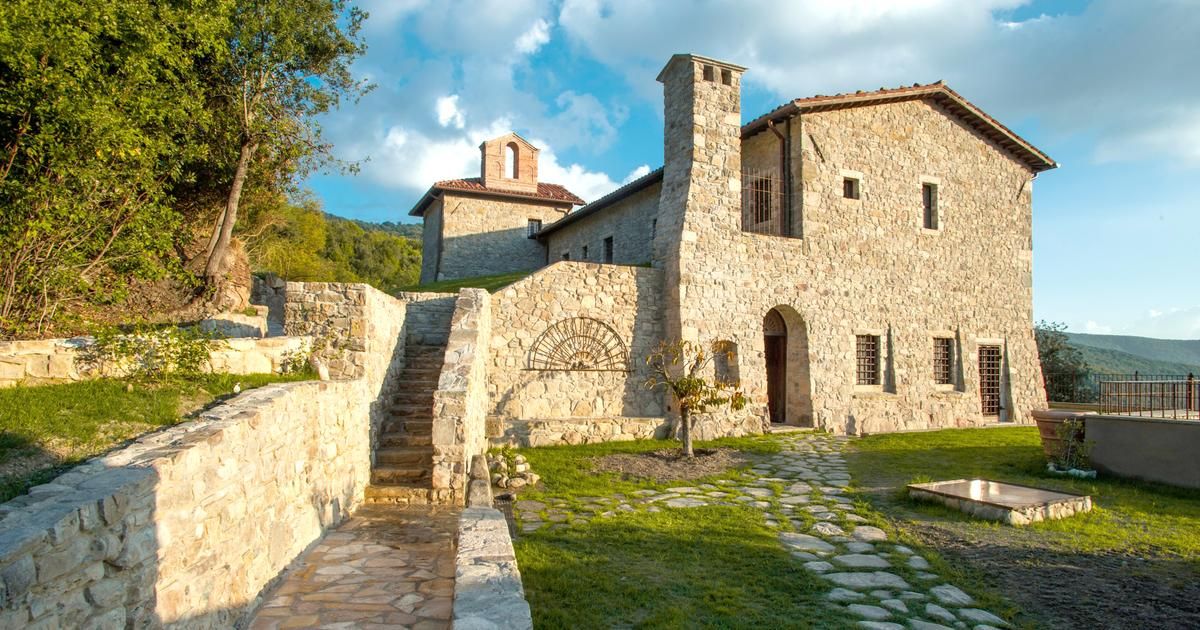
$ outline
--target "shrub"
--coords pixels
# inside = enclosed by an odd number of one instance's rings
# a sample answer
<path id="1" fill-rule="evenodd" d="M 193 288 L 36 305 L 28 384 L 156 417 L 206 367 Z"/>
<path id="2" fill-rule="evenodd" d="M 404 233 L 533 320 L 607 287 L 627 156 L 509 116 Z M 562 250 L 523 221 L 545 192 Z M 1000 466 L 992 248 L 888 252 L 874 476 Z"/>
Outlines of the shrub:
<path id="1" fill-rule="evenodd" d="M 211 367 L 210 354 L 215 345 L 223 342 L 217 333 L 204 331 L 197 327 L 158 327 L 146 325 L 138 325 L 124 328 L 106 327 L 94 332 L 94 341 L 80 350 L 76 357 L 76 364 L 83 371 L 116 376 L 137 380 L 157 381 L 174 374 L 190 375 L 200 373 Z"/>

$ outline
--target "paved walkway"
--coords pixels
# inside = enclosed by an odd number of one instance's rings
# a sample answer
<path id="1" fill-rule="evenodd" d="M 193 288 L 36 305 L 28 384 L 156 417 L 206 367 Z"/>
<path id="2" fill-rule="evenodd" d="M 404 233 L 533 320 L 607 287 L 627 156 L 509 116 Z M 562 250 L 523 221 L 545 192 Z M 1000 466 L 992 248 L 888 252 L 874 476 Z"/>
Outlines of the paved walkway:
<path id="1" fill-rule="evenodd" d="M 760 459 L 737 480 L 722 480 L 714 484 L 673 487 L 666 491 L 642 490 L 632 496 L 584 497 L 583 509 L 573 509 L 564 502 L 517 501 L 514 506 L 522 533 L 566 527 L 570 524 L 637 510 L 685 509 L 709 505 L 744 505 L 764 510 L 767 524 L 778 529 L 780 543 L 809 570 L 823 576 L 831 584 L 826 596 L 831 605 L 842 607 L 850 618 L 858 618 L 860 626 L 882 630 L 949 630 L 968 627 L 981 630 L 1008 625 L 1002 619 L 975 606 L 972 598 L 937 574 L 926 559 L 903 545 L 893 543 L 884 530 L 871 525 L 845 493 L 851 479 L 842 454 L 847 438 L 816 434 L 793 434 L 782 437 L 783 451 Z"/>
<path id="2" fill-rule="evenodd" d="M 368 505 L 360 508 L 353 517 L 330 533 L 291 569 L 279 586 L 269 595 L 249 626 L 255 630 L 272 630 L 276 628 L 393 628 L 450 629 L 455 569 L 455 536 L 458 520 L 458 509 Z"/>

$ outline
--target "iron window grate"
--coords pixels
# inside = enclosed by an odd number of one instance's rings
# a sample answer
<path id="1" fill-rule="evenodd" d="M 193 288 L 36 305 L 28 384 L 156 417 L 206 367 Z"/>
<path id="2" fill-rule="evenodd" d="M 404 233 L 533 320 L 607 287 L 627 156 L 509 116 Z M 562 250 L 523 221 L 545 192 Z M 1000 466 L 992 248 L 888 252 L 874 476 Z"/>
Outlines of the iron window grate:
<path id="1" fill-rule="evenodd" d="M 861 385 L 880 385 L 879 337 L 874 335 L 856 335 L 856 384 Z"/>
<path id="2" fill-rule="evenodd" d="M 944 385 L 953 384 L 954 351 L 953 353 L 954 340 L 951 338 L 934 338 L 933 357 L 933 367 L 935 383 Z"/>
<path id="3" fill-rule="evenodd" d="M 979 355 L 980 385 L 981 411 L 984 416 L 999 416 L 1001 407 L 1001 390 L 1000 386 L 1001 366 L 1001 354 L 999 346 L 979 346 Z"/>

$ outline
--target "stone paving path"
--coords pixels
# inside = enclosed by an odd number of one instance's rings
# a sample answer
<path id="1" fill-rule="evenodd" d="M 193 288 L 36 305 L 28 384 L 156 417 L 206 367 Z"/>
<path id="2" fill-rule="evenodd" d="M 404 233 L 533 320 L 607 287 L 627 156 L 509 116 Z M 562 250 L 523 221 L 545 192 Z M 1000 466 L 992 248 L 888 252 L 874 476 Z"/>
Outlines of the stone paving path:
<path id="1" fill-rule="evenodd" d="M 450 629 L 455 571 L 455 534 L 458 522 L 458 509 L 377 505 L 361 506 L 355 515 L 329 534 L 291 569 L 274 591 L 270 592 L 249 627 L 255 630 L 282 628 L 381 628 Z"/>
<path id="2" fill-rule="evenodd" d="M 963 628 L 987 630 L 1008 625 L 999 617 L 975 606 L 971 597 L 933 572 L 927 560 L 906 547 L 889 541 L 887 533 L 856 512 L 854 501 L 844 495 L 851 479 L 841 452 L 848 438 L 814 434 L 795 434 L 782 437 L 783 449 L 779 454 L 761 457 L 736 480 L 721 480 L 713 484 L 673 487 L 664 492 L 648 490 L 602 497 L 581 497 L 582 508 L 573 508 L 564 502 L 517 501 L 514 506 L 522 533 L 561 528 L 572 524 L 638 510 L 658 511 L 664 508 L 683 509 L 711 505 L 744 505 L 763 510 L 768 525 L 778 529 L 780 543 L 809 570 L 831 582 L 826 598 L 866 628 L 928 630 Z"/>

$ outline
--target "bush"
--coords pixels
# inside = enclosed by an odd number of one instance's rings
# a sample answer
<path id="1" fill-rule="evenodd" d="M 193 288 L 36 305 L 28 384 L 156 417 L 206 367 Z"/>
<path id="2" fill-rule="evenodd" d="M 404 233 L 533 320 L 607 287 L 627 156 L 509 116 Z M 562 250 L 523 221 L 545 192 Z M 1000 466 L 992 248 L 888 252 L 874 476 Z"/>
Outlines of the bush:
<path id="1" fill-rule="evenodd" d="M 94 332 L 94 342 L 82 349 L 76 356 L 76 364 L 83 371 L 138 380 L 158 381 L 175 374 L 192 375 L 201 373 L 210 367 L 210 355 L 215 343 L 223 343 L 217 333 L 204 331 L 197 327 L 161 327 L 138 325 L 125 328 L 107 327 Z"/>

